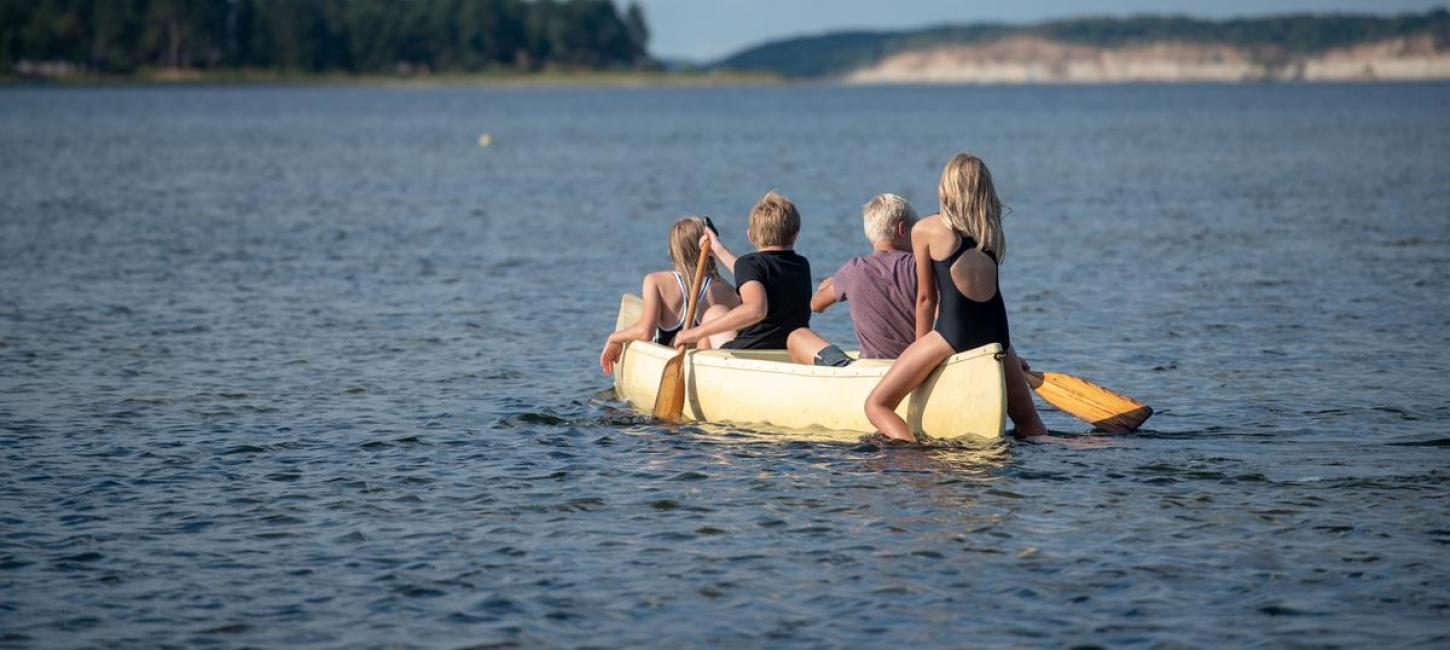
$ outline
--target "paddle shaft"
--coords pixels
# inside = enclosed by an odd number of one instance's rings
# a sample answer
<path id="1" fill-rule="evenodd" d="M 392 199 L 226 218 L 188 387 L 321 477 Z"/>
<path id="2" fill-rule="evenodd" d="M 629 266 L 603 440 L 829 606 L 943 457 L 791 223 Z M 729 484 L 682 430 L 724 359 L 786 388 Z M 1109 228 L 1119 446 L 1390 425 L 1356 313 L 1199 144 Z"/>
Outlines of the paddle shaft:
<path id="1" fill-rule="evenodd" d="M 697 313 L 703 298 L 699 294 L 703 283 L 710 254 L 709 250 L 701 249 L 690 288 L 690 294 L 685 298 L 688 303 L 683 328 L 689 328 L 694 326 Z"/>
<path id="2" fill-rule="evenodd" d="M 683 410 L 685 394 L 683 361 L 687 350 L 682 347 L 665 365 L 661 378 L 653 413 L 656 418 L 673 421 L 679 419 Z M 705 275 L 710 252 L 702 248 L 699 253 L 699 257 L 689 292 L 683 299 L 688 303 L 682 329 L 693 327 L 700 304 L 703 300 L 699 294 Z"/>

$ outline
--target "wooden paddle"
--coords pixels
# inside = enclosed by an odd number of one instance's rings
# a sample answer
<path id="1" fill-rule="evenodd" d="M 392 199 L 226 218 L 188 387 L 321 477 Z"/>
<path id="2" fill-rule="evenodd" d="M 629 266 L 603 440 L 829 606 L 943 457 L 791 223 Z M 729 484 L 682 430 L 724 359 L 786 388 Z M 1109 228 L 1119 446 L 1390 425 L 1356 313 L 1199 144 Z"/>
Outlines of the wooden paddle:
<path id="1" fill-rule="evenodd" d="M 683 365 L 686 353 L 686 348 L 680 348 L 664 367 L 653 411 L 654 418 L 669 421 L 678 421 L 682 414 L 686 392 Z M 699 294 L 704 278 L 710 250 L 701 249 L 689 294 L 685 298 L 689 302 L 683 328 L 694 327 L 695 317 L 701 300 Z"/>
<path id="2" fill-rule="evenodd" d="M 1057 408 L 1102 430 L 1117 433 L 1135 431 L 1154 413 L 1150 407 L 1132 398 L 1112 391 L 1086 379 L 1055 372 L 1038 372 L 1029 370 L 1024 372 L 1029 385 L 1045 400 Z"/>

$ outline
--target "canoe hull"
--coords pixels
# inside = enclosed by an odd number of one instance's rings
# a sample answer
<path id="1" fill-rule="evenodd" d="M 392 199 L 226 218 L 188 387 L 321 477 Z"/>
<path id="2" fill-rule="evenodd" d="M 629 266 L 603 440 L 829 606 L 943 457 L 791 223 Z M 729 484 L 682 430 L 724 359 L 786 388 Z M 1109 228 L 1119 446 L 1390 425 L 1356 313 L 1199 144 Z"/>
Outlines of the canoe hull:
<path id="1" fill-rule="evenodd" d="M 841 369 L 793 364 L 785 351 L 707 351 L 689 351 L 684 362 L 686 395 L 683 419 L 808 432 L 813 436 L 851 441 L 876 430 L 864 416 L 864 400 L 890 366 L 888 361 L 866 360 Z M 916 432 L 935 438 L 995 439 L 1003 435 L 1006 398 L 1000 346 L 992 344 L 952 356 L 931 374 L 896 410 Z M 674 350 L 652 343 L 635 341 L 626 346 L 614 374 L 616 395 L 640 411 L 651 412 L 663 369 Z M 637 322 L 640 305 L 638 297 L 627 295 L 621 300 L 618 327 Z"/>

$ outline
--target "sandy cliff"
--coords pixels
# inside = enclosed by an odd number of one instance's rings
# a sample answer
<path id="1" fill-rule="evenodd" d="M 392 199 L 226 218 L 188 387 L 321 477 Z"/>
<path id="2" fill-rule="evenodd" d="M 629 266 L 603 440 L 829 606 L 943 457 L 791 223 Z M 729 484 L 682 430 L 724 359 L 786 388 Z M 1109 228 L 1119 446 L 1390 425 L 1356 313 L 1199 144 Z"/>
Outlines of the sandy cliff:
<path id="1" fill-rule="evenodd" d="M 1220 82 L 1266 80 L 1296 80 L 1319 81 L 1450 79 L 1450 44 L 1438 44 L 1432 35 L 1402 37 L 1302 56 L 1289 56 L 1270 48 L 1249 49 L 1225 45 L 1183 42 L 1158 42 L 1112 48 L 1064 43 L 1026 35 L 967 45 L 947 45 L 902 52 L 845 75 L 847 81 L 861 83 L 1021 83 Z"/>

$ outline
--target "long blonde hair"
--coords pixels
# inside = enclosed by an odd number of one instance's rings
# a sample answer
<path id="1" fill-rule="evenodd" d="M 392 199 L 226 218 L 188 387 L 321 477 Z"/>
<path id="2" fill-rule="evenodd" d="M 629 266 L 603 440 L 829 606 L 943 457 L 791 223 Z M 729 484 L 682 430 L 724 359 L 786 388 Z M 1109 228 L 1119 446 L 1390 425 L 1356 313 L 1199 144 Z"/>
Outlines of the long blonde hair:
<path id="1" fill-rule="evenodd" d="M 682 276 L 687 284 L 691 282 L 700 256 L 699 240 L 705 233 L 707 227 L 704 218 L 693 215 L 680 218 L 671 228 L 669 240 L 669 254 L 674 267 Z M 716 280 L 720 278 L 715 261 L 712 257 L 706 262 L 707 274 Z"/>
<path id="2" fill-rule="evenodd" d="M 965 153 L 959 153 L 948 162 L 941 175 L 938 190 L 942 219 L 960 236 L 974 239 L 977 250 L 988 250 L 994 253 L 999 264 L 1006 258 L 1005 237 L 1001 224 L 1002 205 L 995 190 L 990 171 L 981 158 Z"/>

